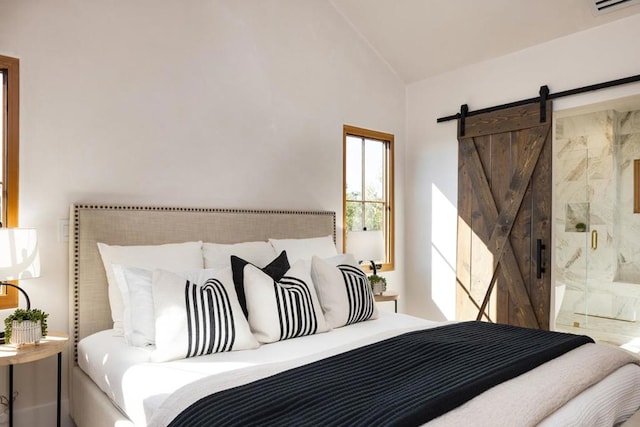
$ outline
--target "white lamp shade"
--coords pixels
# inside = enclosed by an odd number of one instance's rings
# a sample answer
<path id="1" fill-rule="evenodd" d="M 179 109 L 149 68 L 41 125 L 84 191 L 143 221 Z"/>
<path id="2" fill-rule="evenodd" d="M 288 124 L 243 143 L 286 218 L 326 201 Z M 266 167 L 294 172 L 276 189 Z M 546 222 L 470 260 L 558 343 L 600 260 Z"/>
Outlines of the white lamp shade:
<path id="1" fill-rule="evenodd" d="M 35 278 L 40 276 L 40 264 L 37 240 L 37 234 L 35 229 L 21 228 L 0 228 L 0 279 L 1 281 Z"/>
<path id="2" fill-rule="evenodd" d="M 385 255 L 383 234 L 381 230 L 373 230 L 371 231 L 366 230 L 362 231 L 349 231 L 347 235 L 347 252 L 353 254 L 357 260 L 366 262 L 371 261 L 384 261 Z"/>

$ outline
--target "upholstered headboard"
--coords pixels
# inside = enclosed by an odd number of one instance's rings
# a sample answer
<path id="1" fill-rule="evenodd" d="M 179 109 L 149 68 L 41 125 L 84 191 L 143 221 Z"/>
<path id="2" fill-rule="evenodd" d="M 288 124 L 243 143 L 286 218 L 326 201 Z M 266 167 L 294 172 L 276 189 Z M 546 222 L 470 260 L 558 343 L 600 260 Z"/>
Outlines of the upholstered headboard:
<path id="1" fill-rule="evenodd" d="M 79 340 L 98 331 L 111 328 L 112 324 L 105 270 L 97 246 L 97 241 L 113 245 L 151 245 L 176 242 L 199 241 L 229 244 L 250 241 L 265 241 L 270 238 L 303 238 L 333 235 L 335 241 L 336 230 L 335 221 L 335 212 L 319 211 L 296 211 L 189 208 L 115 206 L 80 204 L 71 207 L 72 233 L 70 240 L 70 323 L 73 327 L 74 357 Z"/>

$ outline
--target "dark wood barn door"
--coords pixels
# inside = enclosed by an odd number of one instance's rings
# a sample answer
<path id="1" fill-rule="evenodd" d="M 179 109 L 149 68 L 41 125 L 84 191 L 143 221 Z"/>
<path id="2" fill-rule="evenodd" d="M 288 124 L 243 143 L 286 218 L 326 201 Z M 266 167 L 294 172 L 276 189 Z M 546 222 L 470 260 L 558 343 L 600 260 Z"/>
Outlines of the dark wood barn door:
<path id="1" fill-rule="evenodd" d="M 464 120 L 464 132 L 459 120 L 458 227 L 457 259 L 457 319 L 462 320 L 476 319 L 535 328 L 549 329 L 551 278 L 549 262 L 551 241 L 551 159 L 551 103 L 547 101 L 545 119 L 542 123 L 540 104 L 532 104 L 469 117 Z"/>

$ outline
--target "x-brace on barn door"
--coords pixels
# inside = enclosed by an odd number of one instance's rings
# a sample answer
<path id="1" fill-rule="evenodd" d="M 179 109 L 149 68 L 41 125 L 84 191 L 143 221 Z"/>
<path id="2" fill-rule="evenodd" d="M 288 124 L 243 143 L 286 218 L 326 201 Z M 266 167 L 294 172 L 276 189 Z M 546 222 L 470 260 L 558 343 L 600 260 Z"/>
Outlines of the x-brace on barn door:
<path id="1" fill-rule="evenodd" d="M 548 329 L 551 291 L 550 269 L 546 265 L 550 255 L 551 225 L 551 101 L 546 101 L 473 116 L 459 121 L 458 227 L 457 260 L 457 318 L 461 320 L 477 319 L 521 326 Z"/>

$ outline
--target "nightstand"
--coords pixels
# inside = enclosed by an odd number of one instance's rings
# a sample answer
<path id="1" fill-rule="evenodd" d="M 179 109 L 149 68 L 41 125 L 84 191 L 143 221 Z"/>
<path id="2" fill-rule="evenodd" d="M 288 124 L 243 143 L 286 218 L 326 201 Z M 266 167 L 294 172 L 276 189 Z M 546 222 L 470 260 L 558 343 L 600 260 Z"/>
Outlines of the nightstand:
<path id="1" fill-rule="evenodd" d="M 0 366 L 9 366 L 9 426 L 13 427 L 13 366 L 17 364 L 22 364 L 37 361 L 57 354 L 57 365 L 58 369 L 57 386 L 57 426 L 60 427 L 61 413 L 61 366 L 62 352 L 66 346 L 68 341 L 68 334 L 61 332 L 52 332 L 42 339 L 39 344 L 29 344 L 23 345 L 19 348 L 13 345 L 8 344 L 0 345 Z"/>
<path id="2" fill-rule="evenodd" d="M 382 294 L 373 295 L 376 302 L 386 302 L 393 301 L 394 303 L 395 312 L 397 313 L 398 311 L 398 300 L 399 294 L 397 291 L 389 290 L 391 291 L 386 291 Z"/>

